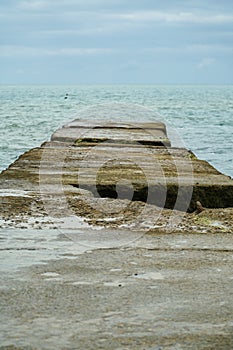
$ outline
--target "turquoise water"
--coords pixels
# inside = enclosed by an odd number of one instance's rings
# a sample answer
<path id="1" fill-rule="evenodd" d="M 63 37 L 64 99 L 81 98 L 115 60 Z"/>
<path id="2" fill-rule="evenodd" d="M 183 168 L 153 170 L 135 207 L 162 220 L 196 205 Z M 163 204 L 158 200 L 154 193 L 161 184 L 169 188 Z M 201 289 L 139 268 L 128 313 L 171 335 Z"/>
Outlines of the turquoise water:
<path id="1" fill-rule="evenodd" d="M 127 86 L 0 86 L 0 117 L 2 130 L 0 136 L 0 170 L 5 169 L 21 154 L 31 148 L 39 146 L 44 141 L 49 139 L 53 131 L 65 123 L 78 117 L 88 115 L 88 118 L 118 118 L 122 120 L 143 121 L 158 119 L 158 116 L 169 125 L 169 136 L 173 139 L 173 131 L 179 134 L 186 147 L 194 152 L 199 157 L 208 161 L 219 170 L 233 177 L 233 162 L 232 158 L 233 144 L 232 140 L 233 130 L 233 86 L 156 86 L 131 85 Z M 104 114 L 101 104 L 111 104 L 113 101 L 116 109 L 116 103 L 119 103 L 132 106 L 124 111 L 121 105 L 122 114 L 111 113 L 111 107 L 105 109 Z M 134 112 L 133 103 L 148 108 L 151 112 L 140 113 Z M 85 111 L 86 107 L 91 107 L 91 113 Z M 64 98 L 68 93 L 68 98 Z"/>

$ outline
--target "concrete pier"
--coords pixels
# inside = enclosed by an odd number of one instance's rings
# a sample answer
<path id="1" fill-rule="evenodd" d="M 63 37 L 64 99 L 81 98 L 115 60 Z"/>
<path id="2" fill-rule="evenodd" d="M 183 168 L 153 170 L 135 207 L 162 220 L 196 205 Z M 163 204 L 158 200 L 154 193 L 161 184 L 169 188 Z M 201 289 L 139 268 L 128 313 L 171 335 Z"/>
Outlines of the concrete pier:
<path id="1" fill-rule="evenodd" d="M 233 346 L 233 277 L 232 273 L 233 249 L 232 237 L 233 229 L 233 181 L 186 149 L 172 147 L 163 123 L 118 123 L 75 120 L 56 131 L 48 142 L 23 154 L 0 175 L 0 307 L 1 311 L 0 330 L 0 350 L 90 350 L 95 349 L 112 350 L 204 350 L 208 349 L 231 350 Z"/>
<path id="2" fill-rule="evenodd" d="M 0 175 L 0 189 L 22 189 L 28 191 L 40 192 L 40 186 L 47 187 L 50 194 L 53 188 L 57 194 L 57 186 L 63 192 L 67 190 L 71 196 L 72 192 L 77 193 L 76 188 L 89 191 L 94 197 L 126 199 L 135 201 L 139 201 L 165 208 L 191 212 L 195 210 L 197 201 L 201 202 L 202 206 L 208 208 L 220 208 L 233 207 L 233 180 L 220 173 L 207 162 L 199 159 L 189 150 L 182 148 L 173 148 L 167 136 L 165 124 L 159 122 L 151 123 L 115 123 L 104 121 L 75 120 L 56 131 L 51 137 L 51 141 L 44 143 L 41 147 L 33 149 L 24 154 Z"/>

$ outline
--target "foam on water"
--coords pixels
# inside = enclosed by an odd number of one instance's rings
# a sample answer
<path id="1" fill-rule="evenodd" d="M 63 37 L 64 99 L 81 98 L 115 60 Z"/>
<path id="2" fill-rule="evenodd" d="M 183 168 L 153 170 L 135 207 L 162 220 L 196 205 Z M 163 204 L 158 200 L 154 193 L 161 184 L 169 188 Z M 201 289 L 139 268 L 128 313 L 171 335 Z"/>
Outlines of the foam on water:
<path id="1" fill-rule="evenodd" d="M 0 197 L 20 197 L 18 196 L 23 197 L 30 197 L 30 193 L 27 192 L 29 191 L 17 190 L 4 190 L 6 189 L 2 190 L 0 188 Z"/>

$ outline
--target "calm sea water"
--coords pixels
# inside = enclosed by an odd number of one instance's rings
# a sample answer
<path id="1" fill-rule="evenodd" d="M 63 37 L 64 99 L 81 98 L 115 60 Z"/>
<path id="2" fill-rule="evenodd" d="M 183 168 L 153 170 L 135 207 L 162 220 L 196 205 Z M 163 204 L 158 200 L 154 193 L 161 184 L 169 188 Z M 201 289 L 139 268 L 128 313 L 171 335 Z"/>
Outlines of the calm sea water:
<path id="1" fill-rule="evenodd" d="M 197 156 L 208 161 L 219 170 L 233 177 L 233 162 L 232 158 L 233 144 L 232 140 L 233 130 L 233 86 L 142 86 L 130 85 L 132 86 L 0 86 L 0 119 L 1 123 L 0 144 L 0 170 L 5 169 L 21 154 L 31 148 L 39 146 L 44 141 L 49 139 L 53 131 L 65 123 L 79 117 L 115 119 L 137 121 L 145 121 L 158 119 L 158 116 L 169 125 L 169 132 L 175 146 L 178 134 L 187 148 L 192 150 Z M 142 106 L 136 108 L 134 104 Z"/>

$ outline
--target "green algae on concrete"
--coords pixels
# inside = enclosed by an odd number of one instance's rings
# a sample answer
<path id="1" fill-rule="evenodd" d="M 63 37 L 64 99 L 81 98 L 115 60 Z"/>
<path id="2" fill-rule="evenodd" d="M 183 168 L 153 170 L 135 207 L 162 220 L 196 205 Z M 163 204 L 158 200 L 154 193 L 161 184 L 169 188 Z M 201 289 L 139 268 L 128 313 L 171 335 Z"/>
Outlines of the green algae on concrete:
<path id="1" fill-rule="evenodd" d="M 170 142 L 167 138 L 166 129 L 164 123 L 129 124 L 120 124 L 108 122 L 96 124 L 92 121 L 77 120 L 56 131 L 52 136 L 52 141 L 44 143 L 41 147 L 33 149 L 25 153 L 0 175 L 0 189 L 22 189 L 28 191 L 34 191 L 34 197 L 40 198 L 42 182 L 44 188 L 48 186 L 48 195 L 53 194 L 52 188 L 56 188 L 56 197 L 63 194 L 68 187 L 70 196 L 75 192 L 77 188 L 91 192 L 94 196 L 133 200 L 171 209 L 194 211 L 196 207 L 196 201 L 200 201 L 205 208 L 218 208 L 233 207 L 233 180 L 219 172 L 207 162 L 199 159 L 191 152 L 186 149 L 170 147 Z M 167 141 L 158 145 L 162 138 Z"/>

